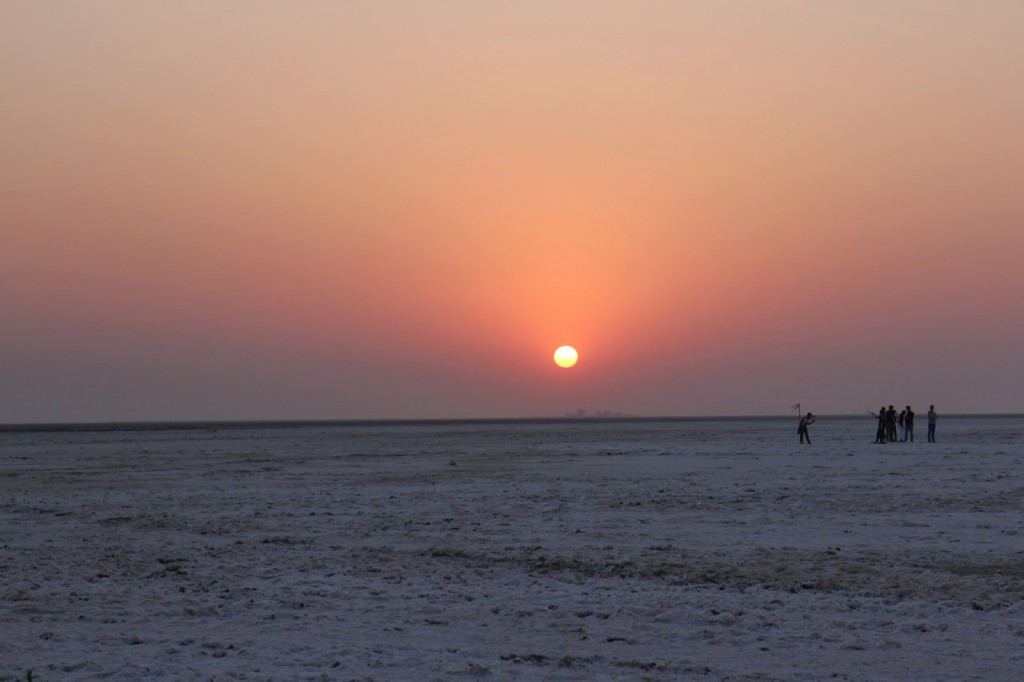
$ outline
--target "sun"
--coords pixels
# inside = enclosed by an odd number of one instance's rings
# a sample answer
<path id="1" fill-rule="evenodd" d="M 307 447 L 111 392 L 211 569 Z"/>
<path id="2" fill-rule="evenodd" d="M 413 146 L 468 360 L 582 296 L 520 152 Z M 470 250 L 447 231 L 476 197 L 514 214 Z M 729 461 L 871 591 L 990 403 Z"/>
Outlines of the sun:
<path id="1" fill-rule="evenodd" d="M 554 353 L 554 362 L 559 366 L 563 368 L 568 368 L 574 366 L 578 359 L 578 353 L 574 347 L 566 345 L 556 349 Z"/>

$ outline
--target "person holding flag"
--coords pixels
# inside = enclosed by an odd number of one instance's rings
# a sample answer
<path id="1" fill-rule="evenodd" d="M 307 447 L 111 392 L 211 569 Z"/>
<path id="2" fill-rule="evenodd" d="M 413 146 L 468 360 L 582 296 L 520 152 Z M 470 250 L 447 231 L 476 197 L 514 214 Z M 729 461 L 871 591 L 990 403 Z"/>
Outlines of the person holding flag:
<path id="1" fill-rule="evenodd" d="M 808 426 L 815 421 L 814 415 L 810 411 L 805 415 L 801 416 L 799 421 L 798 432 L 801 444 L 805 442 L 806 437 L 806 444 L 812 444 L 809 435 Z M 792 407 L 800 414 L 800 404 L 798 403 Z"/>

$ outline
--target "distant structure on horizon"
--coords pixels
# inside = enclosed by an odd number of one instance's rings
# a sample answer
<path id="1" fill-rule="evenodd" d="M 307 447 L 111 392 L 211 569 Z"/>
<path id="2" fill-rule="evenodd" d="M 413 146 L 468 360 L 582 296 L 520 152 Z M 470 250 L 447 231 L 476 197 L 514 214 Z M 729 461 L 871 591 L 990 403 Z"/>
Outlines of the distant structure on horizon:
<path id="1" fill-rule="evenodd" d="M 582 408 L 579 408 L 573 412 L 566 413 L 564 416 L 568 418 L 607 418 L 630 417 L 636 417 L 636 415 L 614 411 L 604 410 L 592 412 Z"/>

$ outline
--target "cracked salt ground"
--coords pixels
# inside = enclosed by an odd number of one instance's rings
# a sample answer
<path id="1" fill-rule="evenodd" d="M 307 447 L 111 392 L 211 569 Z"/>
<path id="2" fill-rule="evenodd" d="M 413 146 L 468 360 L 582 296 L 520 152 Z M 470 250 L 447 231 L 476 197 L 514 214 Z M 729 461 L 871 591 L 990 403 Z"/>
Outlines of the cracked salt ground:
<path id="1" fill-rule="evenodd" d="M 496 680 L 535 679 L 1019 680 L 1024 661 L 1024 453 L 1021 420 L 947 419 L 943 444 L 864 445 L 869 426 L 854 420 L 818 423 L 814 448 L 792 446 L 789 421 L 484 424 L 0 433 L 0 680 L 53 679 L 423 680 L 462 676 Z"/>

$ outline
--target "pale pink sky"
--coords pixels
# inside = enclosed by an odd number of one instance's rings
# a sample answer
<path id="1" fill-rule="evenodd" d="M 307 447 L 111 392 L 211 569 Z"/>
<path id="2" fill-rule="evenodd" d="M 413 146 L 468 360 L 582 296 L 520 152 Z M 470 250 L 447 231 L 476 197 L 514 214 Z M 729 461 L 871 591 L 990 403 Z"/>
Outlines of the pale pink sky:
<path id="1" fill-rule="evenodd" d="M 646 415 L 786 414 L 792 402 L 821 413 L 850 413 L 891 403 L 947 412 L 1024 412 L 1024 40 L 1024 4 L 1015 0 L 956 1 L 490 2 L 146 2 L 112 1 L 0 3 L 0 422 L 121 420 L 555 416 L 580 408 Z M 550 353 L 566 342 L 579 348 L 581 362 L 569 371 L 554 367 Z"/>

